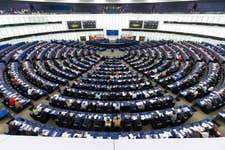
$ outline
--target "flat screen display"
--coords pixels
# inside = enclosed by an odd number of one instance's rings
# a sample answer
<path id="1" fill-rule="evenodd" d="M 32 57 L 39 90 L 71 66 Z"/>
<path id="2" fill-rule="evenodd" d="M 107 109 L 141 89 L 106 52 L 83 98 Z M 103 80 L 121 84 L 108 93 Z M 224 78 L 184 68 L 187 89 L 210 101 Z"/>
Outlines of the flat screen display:
<path id="1" fill-rule="evenodd" d="M 157 29 L 158 27 L 159 22 L 157 21 L 144 21 L 144 28 L 149 29 Z"/>
<path id="2" fill-rule="evenodd" d="M 129 28 L 142 28 L 143 21 L 136 20 L 135 22 L 135 20 L 131 20 L 129 23 Z"/>
<path id="3" fill-rule="evenodd" d="M 84 28 L 96 28 L 96 21 L 92 20 L 88 20 L 90 21 L 82 21 L 83 27 Z"/>
<path id="4" fill-rule="evenodd" d="M 119 31 L 117 30 L 108 30 L 106 32 L 108 37 L 109 36 L 118 36 L 119 35 Z"/>
<path id="5" fill-rule="evenodd" d="M 68 29 L 81 29 L 82 28 L 81 25 L 81 21 L 67 21 Z"/>

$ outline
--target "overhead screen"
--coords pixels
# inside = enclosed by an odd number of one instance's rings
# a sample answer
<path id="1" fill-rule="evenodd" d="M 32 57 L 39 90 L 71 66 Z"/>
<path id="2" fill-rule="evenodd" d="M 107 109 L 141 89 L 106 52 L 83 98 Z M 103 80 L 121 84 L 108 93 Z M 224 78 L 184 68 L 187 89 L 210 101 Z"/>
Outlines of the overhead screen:
<path id="1" fill-rule="evenodd" d="M 80 29 L 83 27 L 81 25 L 81 21 L 67 21 L 68 29 Z"/>
<path id="2" fill-rule="evenodd" d="M 143 21 L 135 20 L 130 20 L 129 24 L 129 28 L 142 28 Z"/>
<path id="3" fill-rule="evenodd" d="M 144 28 L 149 29 L 157 29 L 158 27 L 158 21 L 144 21 Z"/>
<path id="4" fill-rule="evenodd" d="M 92 20 L 87 20 L 89 21 L 82 21 L 83 28 L 96 28 L 96 21 Z"/>
<path id="5" fill-rule="evenodd" d="M 119 35 L 119 31 L 117 30 L 107 30 L 106 32 L 107 36 L 118 36 Z"/>

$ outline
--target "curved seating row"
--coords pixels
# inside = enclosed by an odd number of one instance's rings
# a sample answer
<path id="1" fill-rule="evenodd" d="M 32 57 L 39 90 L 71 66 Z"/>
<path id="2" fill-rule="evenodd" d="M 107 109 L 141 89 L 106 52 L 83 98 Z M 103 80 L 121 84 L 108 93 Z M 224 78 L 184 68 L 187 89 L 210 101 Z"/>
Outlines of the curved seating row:
<path id="1" fill-rule="evenodd" d="M 44 95 L 48 94 L 47 93 L 46 91 L 38 88 L 34 86 L 29 82 L 23 78 L 23 77 L 19 71 L 19 66 L 18 62 L 15 62 L 8 64 L 8 67 L 6 71 L 8 79 L 13 88 L 17 90 L 20 94 L 31 99 L 37 99 Z"/>
<path id="2" fill-rule="evenodd" d="M 158 128 L 167 127 L 172 125 L 178 125 L 184 122 L 191 117 L 193 113 L 190 107 L 184 105 L 166 109 L 162 110 L 158 110 L 151 112 L 127 113 L 118 113 L 114 114 L 108 113 L 109 114 L 102 113 L 80 112 L 51 107 L 47 105 L 40 104 L 33 109 L 32 117 L 42 122 L 47 122 L 50 118 L 56 121 L 58 125 L 63 127 L 79 129 L 86 130 L 93 130 L 97 131 L 102 130 L 110 130 L 108 131 L 117 130 L 127 130 L 125 131 L 134 130 L 141 130 L 143 125 L 151 124 L 154 128 Z M 171 116 L 174 112 L 177 116 L 175 119 Z M 119 121 L 118 125 L 115 121 Z"/>
<path id="3" fill-rule="evenodd" d="M 191 123 L 176 127 L 149 131 L 137 132 L 94 132 L 88 131 L 74 130 L 45 125 L 20 118 L 16 118 L 16 119 L 9 123 L 9 133 L 7 134 L 20 135 L 31 135 L 51 137 L 59 137 L 82 138 L 92 138 L 115 139 L 154 139 L 165 138 L 163 139 L 170 138 L 191 138 L 212 137 L 219 137 L 222 135 L 215 129 L 216 125 L 213 121 L 209 119 L 205 119 L 197 122 Z"/>
<path id="4" fill-rule="evenodd" d="M 36 86 L 45 90 L 49 92 L 51 92 L 60 86 L 59 85 L 59 84 L 51 82 L 36 74 L 36 70 L 34 70 L 33 65 L 30 61 L 25 61 L 24 63 L 23 61 L 21 68 L 23 68 L 23 74 L 26 79 L 34 85 L 36 85 Z"/>
<path id="5" fill-rule="evenodd" d="M 19 112 L 31 103 L 31 100 L 25 97 L 20 94 L 14 89 L 8 85 L 5 81 L 4 77 L 3 72 L 4 71 L 6 67 L 5 64 L 1 63 L 0 64 L 0 69 L 3 71 L 0 71 L 0 95 L 4 97 L 3 101 L 2 99 L 2 103 L 3 103 L 8 107 L 12 109 L 13 111 L 18 112 Z M 14 104 L 12 105 L 9 104 L 10 99 L 12 99 L 14 100 Z"/>
<path id="6" fill-rule="evenodd" d="M 199 82 L 199 81 L 201 77 L 204 73 L 206 68 L 206 64 L 203 62 L 197 62 L 195 65 L 193 70 L 185 77 L 184 78 L 173 83 L 168 85 L 167 87 L 175 93 L 179 93 L 182 90 L 192 86 Z"/>
<path id="7" fill-rule="evenodd" d="M 163 87 L 167 87 L 167 85 L 169 85 L 184 78 L 184 77 L 188 75 L 189 71 L 190 72 L 193 65 L 194 64 L 190 61 L 187 61 L 183 64 L 181 64 L 181 68 L 176 72 L 170 75 L 167 75 L 162 78 L 162 77 L 156 80 L 156 82 L 160 83 Z"/>
<path id="8" fill-rule="evenodd" d="M 96 93 L 100 95 L 100 98 L 102 100 L 132 100 L 137 99 L 152 98 L 160 96 L 164 95 L 163 94 L 163 90 L 159 88 L 155 88 L 146 90 L 126 91 L 120 92 L 103 92 L 100 90 L 96 91 L 92 90 L 84 90 L 73 88 L 66 87 L 62 92 L 62 94 L 66 96 L 70 96 L 80 98 L 98 99 L 100 99 L 98 98 L 96 98 Z"/>
<path id="9" fill-rule="evenodd" d="M 141 112 L 153 110 L 158 110 L 172 107 L 175 105 L 176 101 L 172 96 L 168 95 L 164 95 L 164 96 L 147 99 L 134 100 L 130 101 L 117 101 L 115 100 L 111 101 L 107 100 L 83 99 L 74 98 L 60 95 L 55 95 L 51 97 L 50 96 L 49 103 L 50 105 L 56 107 L 63 108 L 71 110 L 74 110 L 88 112 L 94 112 L 109 113 L 130 112 Z"/>
<path id="10" fill-rule="evenodd" d="M 199 97 L 201 97 L 207 94 L 215 89 L 215 87 L 217 84 L 220 77 L 220 65 L 217 63 L 209 63 L 208 66 L 209 66 L 209 70 L 207 76 L 203 79 L 199 81 L 199 83 L 191 87 L 186 89 L 181 92 L 180 91 L 180 95 L 186 98 L 186 99 L 191 101 Z"/>
<path id="11" fill-rule="evenodd" d="M 2 63 L 5 55 L 6 55 L 11 51 L 16 49 L 17 50 L 24 47 L 26 44 L 25 42 L 20 42 L 13 45 L 9 45 L 11 46 L 6 47 L 0 51 L 0 60 Z"/>
<path id="12" fill-rule="evenodd" d="M 41 61 L 36 61 L 38 62 L 34 62 L 34 67 L 37 71 L 37 74 L 41 76 L 46 79 L 51 81 L 54 82 L 65 85 L 68 81 L 67 79 L 60 77 L 47 70 L 44 66 L 43 62 Z"/>

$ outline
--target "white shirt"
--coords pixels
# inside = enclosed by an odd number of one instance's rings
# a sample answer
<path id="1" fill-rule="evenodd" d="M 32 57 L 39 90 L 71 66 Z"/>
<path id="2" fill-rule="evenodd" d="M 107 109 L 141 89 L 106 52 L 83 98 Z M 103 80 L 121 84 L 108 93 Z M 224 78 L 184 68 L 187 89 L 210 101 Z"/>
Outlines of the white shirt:
<path id="1" fill-rule="evenodd" d="M 32 95 L 33 89 L 28 89 L 27 93 L 28 91 L 28 95 Z"/>

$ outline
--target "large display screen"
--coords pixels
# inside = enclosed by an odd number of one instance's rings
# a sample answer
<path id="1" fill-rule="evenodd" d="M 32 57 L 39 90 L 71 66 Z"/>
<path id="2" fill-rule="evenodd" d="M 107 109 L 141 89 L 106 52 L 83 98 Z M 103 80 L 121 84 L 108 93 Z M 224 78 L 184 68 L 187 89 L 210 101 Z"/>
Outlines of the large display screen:
<path id="1" fill-rule="evenodd" d="M 81 29 L 82 28 L 81 25 L 81 21 L 67 21 L 68 29 Z"/>
<path id="2" fill-rule="evenodd" d="M 129 28 L 142 28 L 143 21 L 133 20 L 132 19 L 129 23 Z"/>
<path id="3" fill-rule="evenodd" d="M 144 21 L 144 28 L 149 29 L 157 29 L 158 27 L 159 22 L 157 21 Z"/>
<path id="4" fill-rule="evenodd" d="M 107 30 L 106 32 L 107 36 L 118 36 L 119 35 L 119 31 L 117 30 Z"/>
<path id="5" fill-rule="evenodd" d="M 96 28 L 96 21 L 92 20 L 88 20 L 90 21 L 82 21 L 83 27 L 84 28 Z"/>

